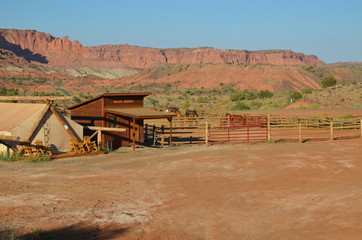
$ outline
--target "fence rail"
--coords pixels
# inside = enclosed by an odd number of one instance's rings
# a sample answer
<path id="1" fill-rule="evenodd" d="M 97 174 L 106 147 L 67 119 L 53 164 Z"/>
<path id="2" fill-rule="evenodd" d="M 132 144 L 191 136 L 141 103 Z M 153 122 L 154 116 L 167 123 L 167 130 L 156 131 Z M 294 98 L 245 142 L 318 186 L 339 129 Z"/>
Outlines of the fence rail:
<path id="1" fill-rule="evenodd" d="M 267 128 L 264 128 L 252 126 L 241 126 L 237 127 L 210 127 L 208 130 L 208 135 L 206 143 L 208 144 L 219 143 L 249 143 L 264 142 L 268 141 Z"/>
<path id="2" fill-rule="evenodd" d="M 362 120 L 358 118 L 345 119 L 341 119 L 326 117 L 307 117 L 285 116 L 271 116 L 269 117 L 263 116 L 262 120 L 255 121 L 262 126 L 260 141 L 268 141 L 295 140 L 302 142 L 314 139 L 333 139 L 352 137 L 362 137 Z M 226 127 L 239 127 L 237 123 L 231 124 L 229 116 L 221 117 L 180 117 L 174 118 L 172 122 L 173 126 L 173 142 L 177 144 L 190 143 L 203 143 L 217 139 L 221 142 L 240 142 L 247 141 L 247 137 L 242 138 L 237 135 L 246 130 L 239 130 L 233 129 L 236 135 L 231 134 L 228 140 Z M 147 125 L 154 125 L 158 127 L 164 126 L 165 137 L 167 138 L 170 126 L 168 120 L 159 119 L 155 120 L 147 120 Z M 249 128 L 249 132 L 253 133 L 253 137 L 258 135 L 256 130 Z M 208 136 L 207 129 L 210 129 L 210 136 Z M 264 136 L 267 136 L 265 140 Z"/>

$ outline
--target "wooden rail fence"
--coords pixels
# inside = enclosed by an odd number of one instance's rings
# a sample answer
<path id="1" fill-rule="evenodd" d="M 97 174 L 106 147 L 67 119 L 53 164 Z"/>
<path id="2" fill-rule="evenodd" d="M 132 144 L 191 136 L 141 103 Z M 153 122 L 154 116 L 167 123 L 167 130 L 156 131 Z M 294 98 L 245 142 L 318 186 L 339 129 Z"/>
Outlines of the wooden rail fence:
<path id="1" fill-rule="evenodd" d="M 225 143 L 251 143 L 264 142 L 268 141 L 268 132 L 266 127 L 246 126 L 233 127 L 227 126 L 229 127 L 210 127 L 207 131 L 207 136 L 206 144 Z"/>
<path id="2" fill-rule="evenodd" d="M 173 118 L 173 141 L 175 144 L 206 143 L 214 141 L 217 142 L 245 142 L 280 141 L 287 140 L 303 142 L 311 140 L 333 140 L 343 138 L 355 138 L 362 137 L 362 121 L 359 117 L 345 119 L 341 118 L 319 117 L 274 116 L 259 116 L 253 120 L 247 120 L 247 124 L 243 125 L 245 129 L 236 129 L 239 127 L 237 122 L 231 123 L 229 117 L 225 116 L 221 117 L 194 117 L 190 118 L 182 117 Z M 155 126 L 159 128 L 163 126 L 165 143 L 167 142 L 169 129 L 169 124 L 168 120 L 158 119 L 156 120 L 146 120 L 148 126 Z M 249 124 L 254 121 L 260 125 Z"/>

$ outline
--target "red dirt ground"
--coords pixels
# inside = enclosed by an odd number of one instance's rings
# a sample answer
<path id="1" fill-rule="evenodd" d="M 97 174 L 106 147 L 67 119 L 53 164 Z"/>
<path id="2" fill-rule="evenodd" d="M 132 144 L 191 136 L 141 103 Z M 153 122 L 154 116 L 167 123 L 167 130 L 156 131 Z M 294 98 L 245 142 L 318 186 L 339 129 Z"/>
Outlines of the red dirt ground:
<path id="1" fill-rule="evenodd" d="M 187 239 L 354 239 L 362 239 L 362 140 L 358 139 L 329 141 L 306 143 L 250 144 L 179 147 L 160 149 L 139 149 L 135 152 L 131 152 L 127 149 L 121 152 L 102 155 L 63 159 L 40 163 L 0 163 L 0 228 L 13 229 L 18 233 L 57 237 L 55 239 Z"/>

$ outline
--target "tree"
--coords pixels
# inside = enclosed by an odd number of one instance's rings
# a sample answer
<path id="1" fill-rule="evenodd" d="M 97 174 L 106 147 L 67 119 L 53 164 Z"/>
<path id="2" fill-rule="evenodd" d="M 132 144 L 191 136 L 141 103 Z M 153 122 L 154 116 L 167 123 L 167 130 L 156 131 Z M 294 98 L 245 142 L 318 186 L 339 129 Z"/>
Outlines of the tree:
<path id="1" fill-rule="evenodd" d="M 325 88 L 330 87 L 336 85 L 337 81 L 333 76 L 326 76 L 322 81 L 322 87 Z"/>
<path id="2" fill-rule="evenodd" d="M 291 99 L 293 99 L 293 101 L 300 100 L 298 99 L 302 98 L 302 94 L 299 92 L 292 92 L 290 96 Z"/>

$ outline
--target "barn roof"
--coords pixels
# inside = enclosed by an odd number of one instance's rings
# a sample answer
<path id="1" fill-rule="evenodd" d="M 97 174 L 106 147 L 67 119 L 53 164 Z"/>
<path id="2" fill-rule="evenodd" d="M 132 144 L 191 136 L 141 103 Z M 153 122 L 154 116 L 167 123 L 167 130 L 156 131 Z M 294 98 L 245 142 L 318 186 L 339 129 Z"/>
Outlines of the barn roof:
<path id="1" fill-rule="evenodd" d="M 176 117 L 176 114 L 172 113 L 161 112 L 153 109 L 145 108 L 119 108 L 117 109 L 106 109 L 106 112 L 111 113 L 116 115 L 120 115 L 134 118 L 143 119 L 150 119 L 165 118 L 169 118 Z"/>
<path id="2" fill-rule="evenodd" d="M 45 104 L 20 103 L 0 103 L 0 131 L 11 131 L 18 126 L 32 117 L 36 115 L 40 115 L 43 109 L 47 107 L 47 105 Z"/>
<path id="3" fill-rule="evenodd" d="M 143 96 L 145 97 L 150 95 L 153 93 L 147 92 L 141 92 L 137 93 L 105 93 L 96 97 L 80 103 L 73 105 L 67 108 L 70 109 L 74 109 L 83 105 L 85 105 L 89 103 L 94 101 L 103 97 L 114 97 L 131 96 Z"/>

